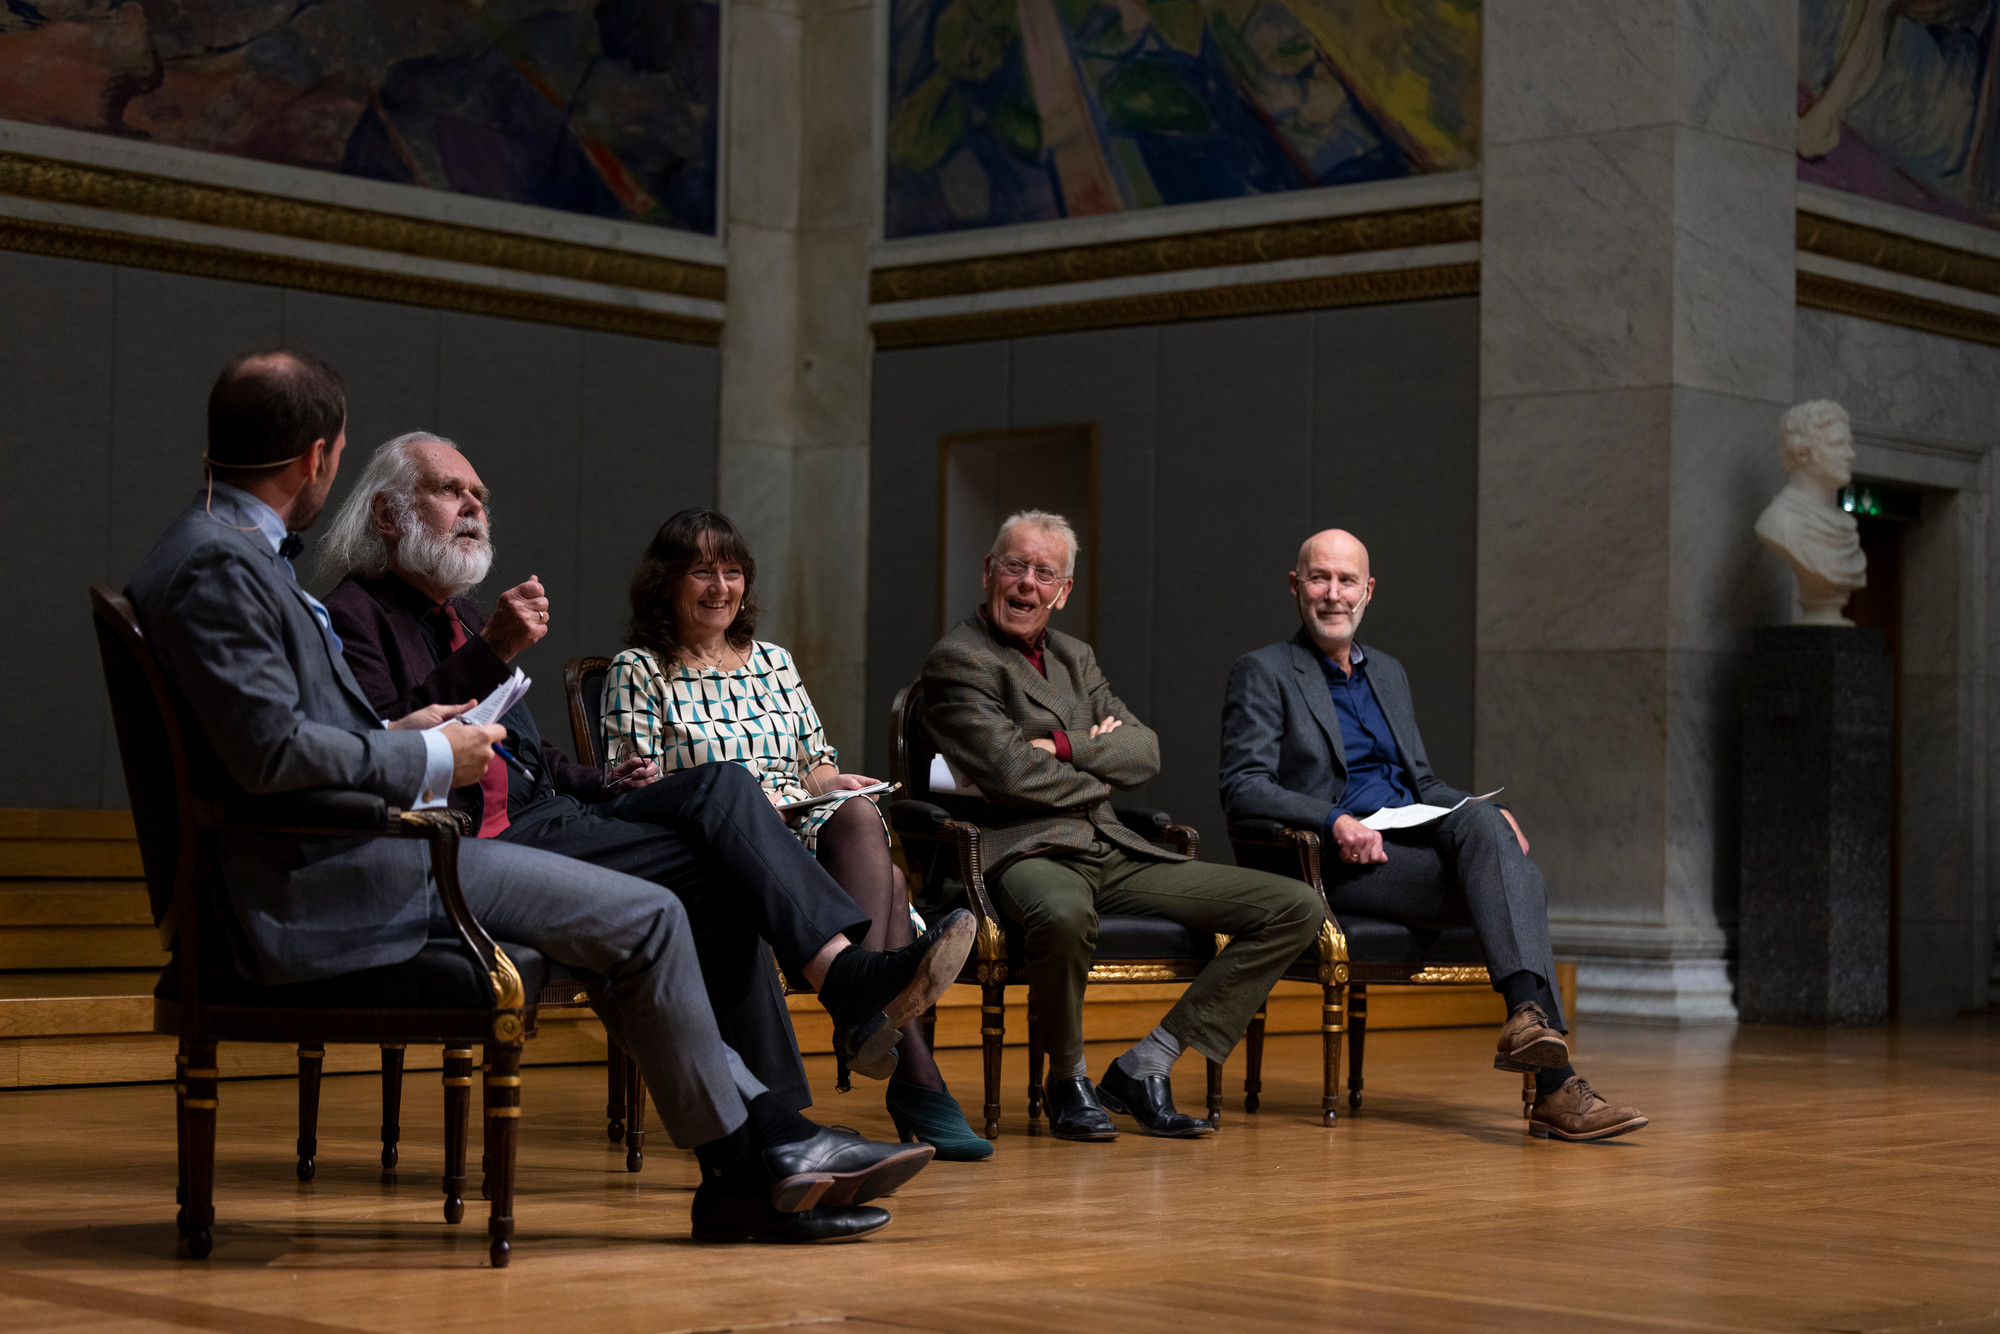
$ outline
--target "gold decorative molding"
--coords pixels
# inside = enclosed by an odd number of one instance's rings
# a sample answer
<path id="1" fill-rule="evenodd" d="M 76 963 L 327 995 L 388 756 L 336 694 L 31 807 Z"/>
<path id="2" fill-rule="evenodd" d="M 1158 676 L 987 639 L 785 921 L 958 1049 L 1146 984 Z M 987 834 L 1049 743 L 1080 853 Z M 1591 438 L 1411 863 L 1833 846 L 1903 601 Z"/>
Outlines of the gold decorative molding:
<path id="1" fill-rule="evenodd" d="M 1840 313 L 1958 339 L 2000 346 L 2000 316 L 1819 274 L 1802 271 L 1797 274 L 1796 301 L 1801 306 Z"/>
<path id="2" fill-rule="evenodd" d="M 1454 984 L 1489 983 L 1491 979 L 1487 968 L 1482 965 L 1431 965 L 1423 968 L 1408 978 L 1408 982 L 1416 984 Z"/>
<path id="3" fill-rule="evenodd" d="M 0 217 L 0 249 L 302 290 L 713 347 L 719 343 L 720 322 L 634 307 L 436 279 L 105 230 Z"/>
<path id="4" fill-rule="evenodd" d="M 1200 968 L 1191 961 L 1185 965 L 1173 963 L 1126 963 L 1112 962 L 1093 964 L 1088 972 L 1088 982 L 1167 982 L 1192 980 Z"/>
<path id="5" fill-rule="evenodd" d="M 1175 292 L 1151 293 L 1089 301 L 975 312 L 966 314 L 877 322 L 872 327 L 878 350 L 918 347 L 1128 326 L 1433 299 L 1477 294 L 1479 287 L 1479 264 L 1466 263 L 1347 274 Z"/>
<path id="6" fill-rule="evenodd" d="M 0 194 L 267 234 L 519 271 L 714 301 L 724 300 L 726 281 L 723 267 L 459 224 L 415 218 L 283 196 L 0 151 Z"/>
<path id="7" fill-rule="evenodd" d="M 876 303 L 915 300 L 1351 253 L 1477 241 L 1480 235 L 1480 203 L 1476 201 L 1326 218 L 1318 218 L 1186 234 L 882 268 L 871 273 L 870 300 Z"/>
<path id="8" fill-rule="evenodd" d="M 1834 218 L 1801 210 L 1796 219 L 1797 248 L 1804 252 L 1994 296 L 2000 296 L 2000 259 Z"/>

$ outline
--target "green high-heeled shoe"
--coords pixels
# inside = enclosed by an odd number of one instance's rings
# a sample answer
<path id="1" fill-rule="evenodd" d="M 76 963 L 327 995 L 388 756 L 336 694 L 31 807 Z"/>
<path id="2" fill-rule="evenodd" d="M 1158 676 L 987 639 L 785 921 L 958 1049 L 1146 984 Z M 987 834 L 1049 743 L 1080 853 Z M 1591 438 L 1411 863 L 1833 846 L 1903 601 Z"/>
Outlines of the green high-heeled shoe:
<path id="1" fill-rule="evenodd" d="M 885 1104 L 903 1142 L 919 1141 L 934 1145 L 937 1159 L 952 1161 L 978 1161 L 991 1156 L 995 1146 L 973 1131 L 948 1089 L 933 1090 L 897 1075 L 889 1079 Z"/>

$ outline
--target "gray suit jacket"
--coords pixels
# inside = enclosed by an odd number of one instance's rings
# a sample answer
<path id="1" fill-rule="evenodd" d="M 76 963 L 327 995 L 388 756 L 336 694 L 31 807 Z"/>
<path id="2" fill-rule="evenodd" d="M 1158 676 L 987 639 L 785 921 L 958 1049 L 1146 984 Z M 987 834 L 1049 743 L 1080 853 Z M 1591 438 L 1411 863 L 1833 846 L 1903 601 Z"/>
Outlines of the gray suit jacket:
<path id="1" fill-rule="evenodd" d="M 420 733 L 384 729 L 290 573 L 262 533 L 237 531 L 220 521 L 248 522 L 219 494 L 211 518 L 199 497 L 156 544 L 128 585 L 127 595 L 166 675 L 200 725 L 189 738 L 197 795 L 212 798 L 332 787 L 370 792 L 398 806 L 409 804 L 425 778 L 426 748 Z M 272 984 L 301 981 L 399 962 L 415 954 L 426 938 L 433 904 L 425 846 L 414 840 L 368 840 L 309 843 L 277 836 L 228 833 L 220 843 L 220 877 L 234 918 L 232 939 L 239 968 L 254 979 Z"/>
<path id="2" fill-rule="evenodd" d="M 1100 838 L 1139 858 L 1184 861 L 1121 823 L 1111 808 L 1111 792 L 1148 783 L 1160 771 L 1158 740 L 1111 691 L 1087 643 L 1052 630 L 1044 647 L 1045 678 L 1022 653 L 999 640 L 976 613 L 945 635 L 924 663 L 925 725 L 939 751 L 980 789 L 990 803 L 1018 814 L 1016 820 L 981 821 L 987 874 L 995 878 L 1015 859 L 1043 853 L 1084 850 Z M 1057 731 L 1066 731 L 1073 758 L 1066 762 L 1030 744 Z M 1096 739 L 1088 735 L 1090 727 L 1108 715 L 1118 717 L 1123 725 Z"/>
<path id="3" fill-rule="evenodd" d="M 1225 695 L 1221 743 L 1220 796 L 1230 821 L 1260 818 L 1306 828 L 1322 827 L 1346 788 L 1347 770 L 1340 726 L 1320 663 L 1320 653 L 1303 628 L 1291 640 L 1266 646 L 1239 659 L 1231 671 Z M 1451 807 L 1469 795 L 1442 782 L 1432 773 L 1417 725 L 1407 675 L 1395 658 L 1363 645 L 1368 680 L 1388 722 L 1413 790 L 1421 803 Z"/>

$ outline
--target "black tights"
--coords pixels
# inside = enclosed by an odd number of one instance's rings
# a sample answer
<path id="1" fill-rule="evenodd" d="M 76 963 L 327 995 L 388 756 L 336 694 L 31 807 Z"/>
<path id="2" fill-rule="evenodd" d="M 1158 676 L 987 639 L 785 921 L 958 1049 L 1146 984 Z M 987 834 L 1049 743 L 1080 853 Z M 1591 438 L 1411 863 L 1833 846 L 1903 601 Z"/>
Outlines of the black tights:
<path id="1" fill-rule="evenodd" d="M 871 928 L 859 945 L 872 950 L 892 950 L 911 943 L 914 938 L 905 878 L 892 859 L 880 816 L 872 800 L 855 798 L 845 801 L 818 832 L 816 857 L 829 874 L 871 919 Z M 932 1089 L 941 1089 L 944 1083 L 922 1034 L 921 1021 L 913 1021 L 903 1029 L 897 1075 Z"/>

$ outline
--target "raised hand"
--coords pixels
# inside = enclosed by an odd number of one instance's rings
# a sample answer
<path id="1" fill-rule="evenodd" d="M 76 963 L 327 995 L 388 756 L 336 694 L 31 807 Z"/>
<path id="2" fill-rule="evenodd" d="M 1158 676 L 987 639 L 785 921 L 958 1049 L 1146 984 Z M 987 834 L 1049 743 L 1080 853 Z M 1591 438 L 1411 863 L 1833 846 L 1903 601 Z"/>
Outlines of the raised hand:
<path id="1" fill-rule="evenodd" d="M 547 632 L 549 617 L 549 600 L 543 585 L 532 575 L 525 582 L 501 594 L 490 618 L 480 634 L 503 661 L 510 661 L 521 651 L 539 641 Z"/>

